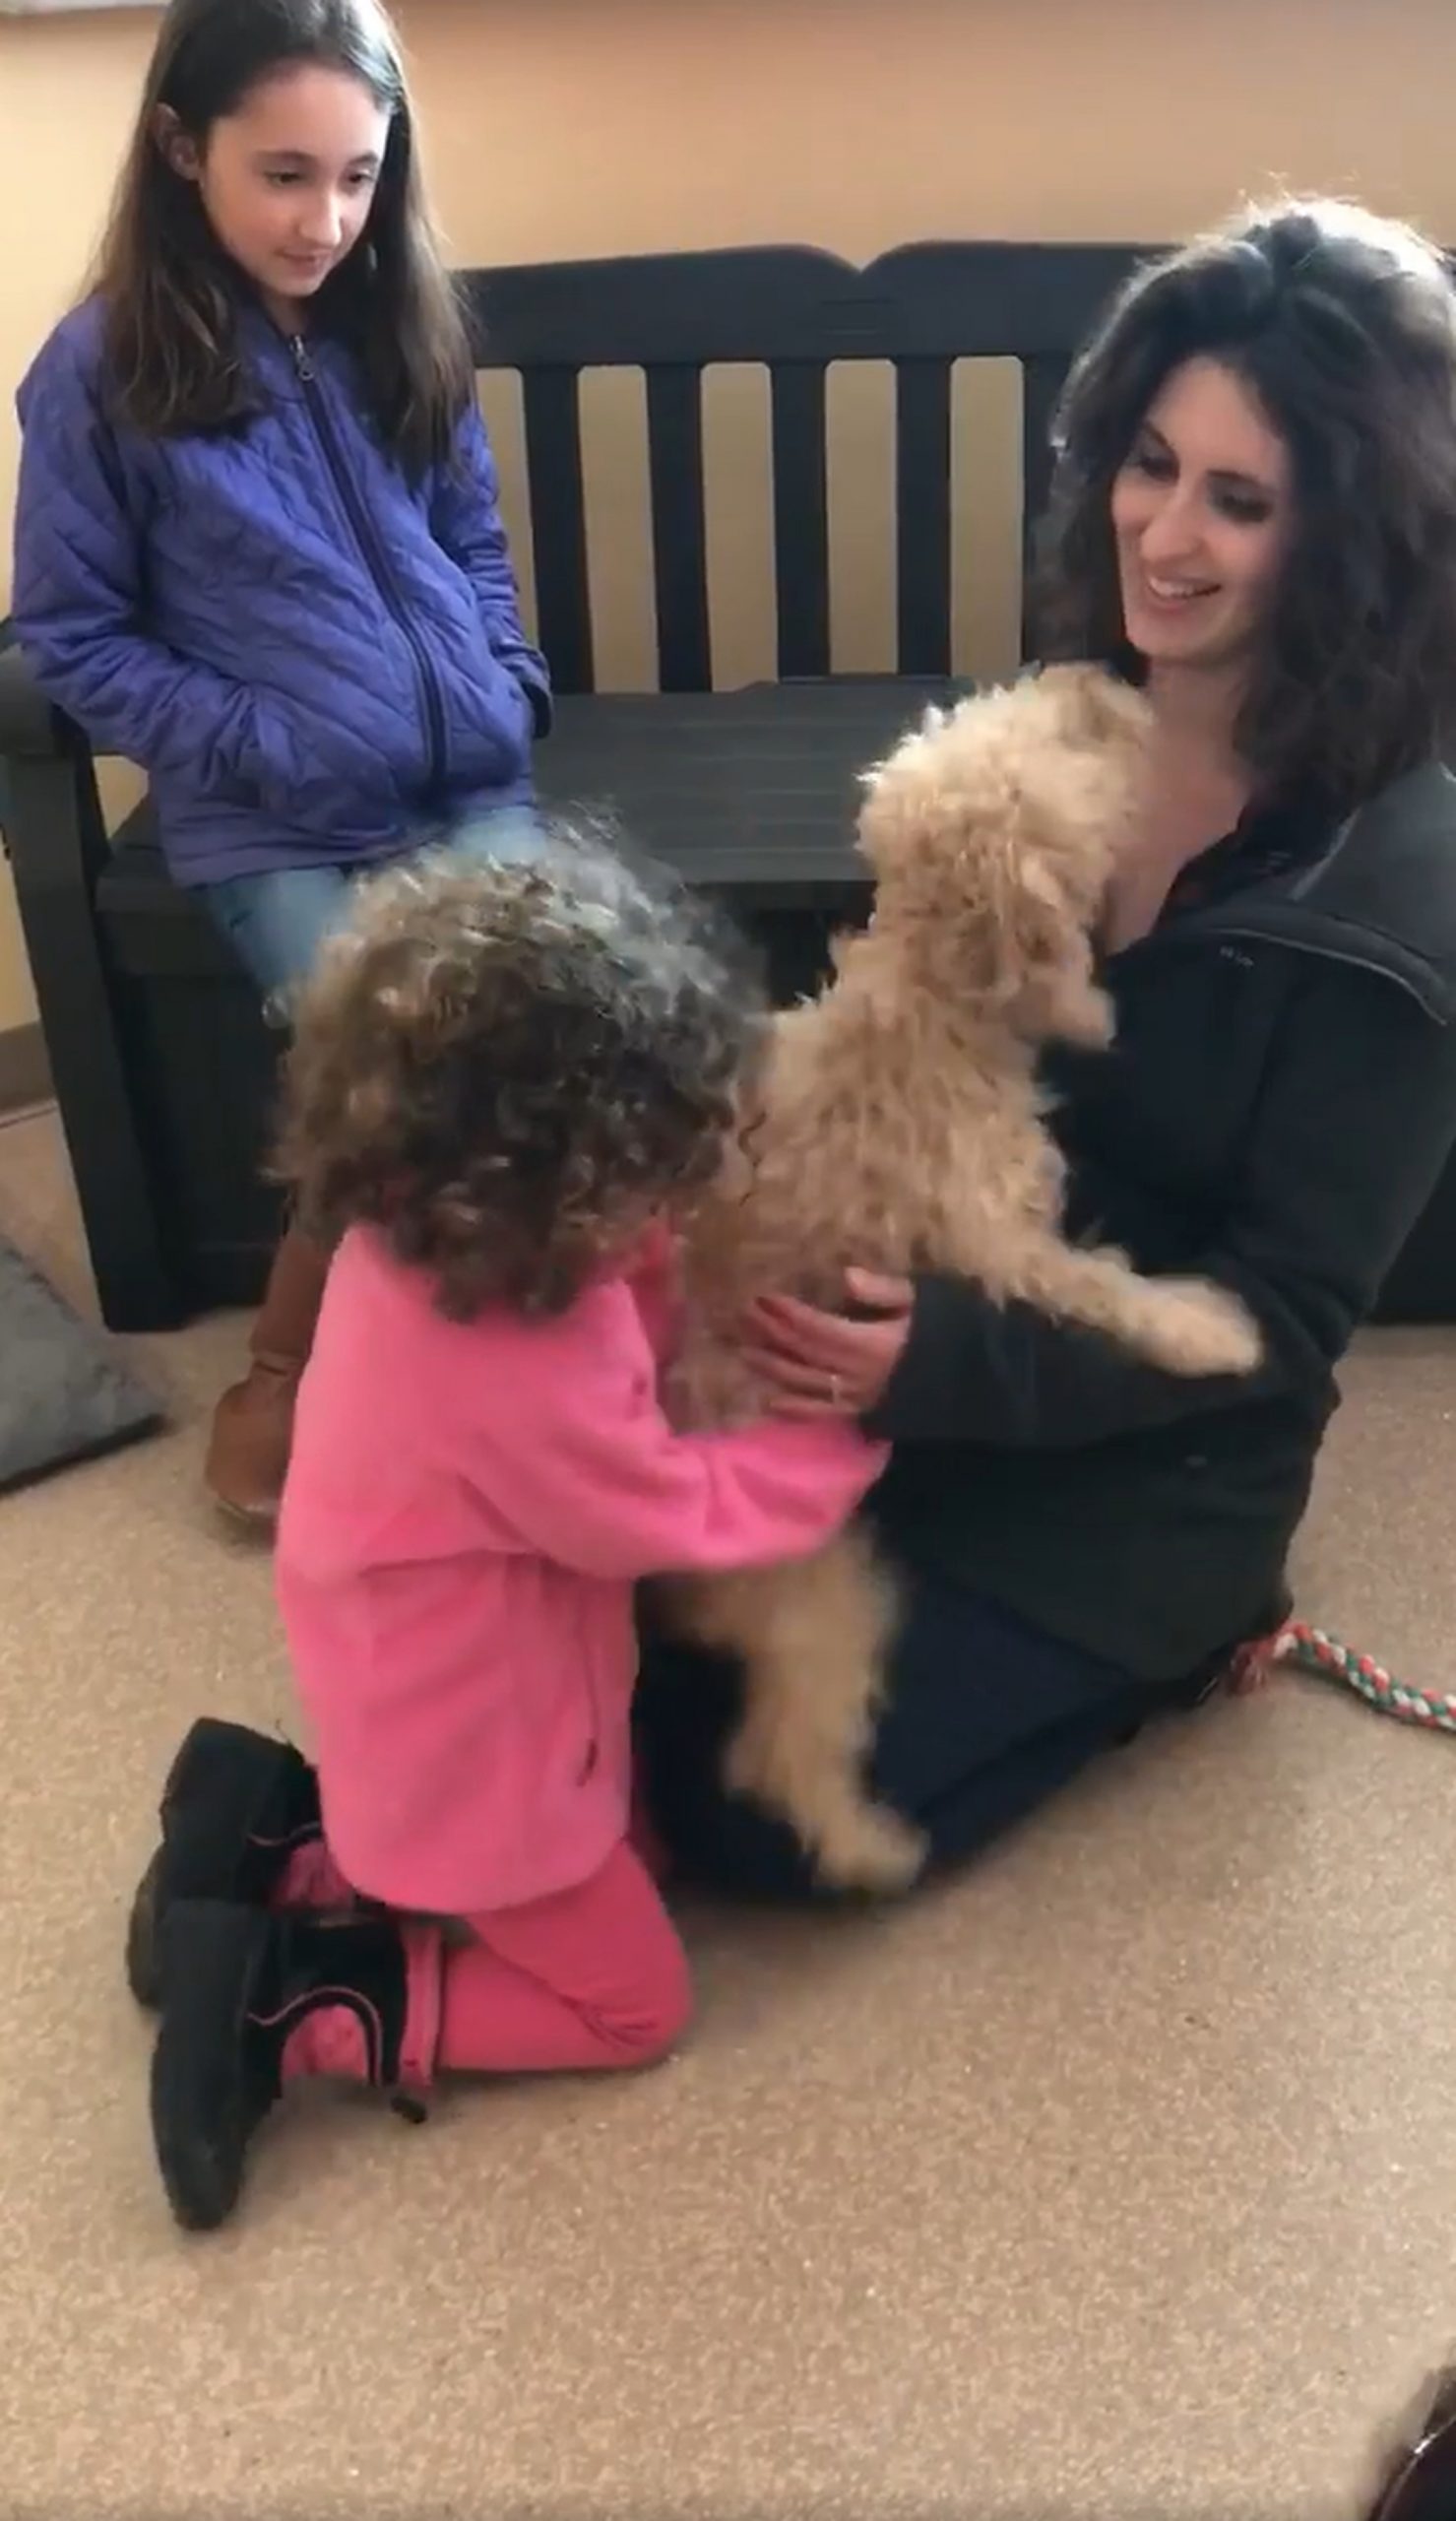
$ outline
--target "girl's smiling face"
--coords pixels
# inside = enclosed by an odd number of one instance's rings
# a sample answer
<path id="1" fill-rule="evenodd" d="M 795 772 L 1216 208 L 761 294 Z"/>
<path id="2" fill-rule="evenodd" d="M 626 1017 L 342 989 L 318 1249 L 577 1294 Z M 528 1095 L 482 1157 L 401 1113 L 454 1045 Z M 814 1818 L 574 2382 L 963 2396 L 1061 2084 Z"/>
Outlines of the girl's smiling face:
<path id="1" fill-rule="evenodd" d="M 201 147 L 172 124 L 160 137 L 175 171 L 195 183 L 219 244 L 255 285 L 274 317 L 289 330 L 304 322 L 306 303 L 358 243 L 369 217 L 389 136 L 390 115 L 361 81 L 342 70 L 302 62 L 271 75 L 249 90 L 235 110 L 217 119 Z"/>

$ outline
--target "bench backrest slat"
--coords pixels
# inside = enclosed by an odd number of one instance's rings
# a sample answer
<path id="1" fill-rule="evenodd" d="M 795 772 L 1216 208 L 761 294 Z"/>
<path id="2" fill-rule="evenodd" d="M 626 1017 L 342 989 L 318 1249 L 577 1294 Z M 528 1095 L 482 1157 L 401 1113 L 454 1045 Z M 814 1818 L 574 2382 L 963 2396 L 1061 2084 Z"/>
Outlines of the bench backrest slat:
<path id="1" fill-rule="evenodd" d="M 1033 547 L 1037 527 L 1045 507 L 1051 475 L 1051 429 L 1056 405 L 1065 380 L 1068 359 L 1057 354 L 1036 353 L 1022 359 L 1022 444 L 1021 540 L 1024 590 L 1030 580 Z M 1027 605 L 1023 596 L 1023 646 L 1027 635 Z"/>
<path id="2" fill-rule="evenodd" d="M 820 360 L 779 360 L 770 367 L 772 472 L 777 659 L 782 679 L 820 677 L 830 669 L 829 547 L 826 420 L 826 367 Z"/>
<path id="3" fill-rule="evenodd" d="M 932 676 L 949 670 L 951 630 L 951 363 L 949 359 L 913 357 L 896 363 L 896 556 L 898 662 L 903 674 Z"/>
<path id="4" fill-rule="evenodd" d="M 579 371 L 572 365 L 542 364 L 522 369 L 523 412 L 532 500 L 532 532 L 540 639 L 560 690 L 583 691 L 594 689 L 594 661 L 587 556 L 587 539 L 579 401 Z"/>
<path id="5" fill-rule="evenodd" d="M 646 370 L 649 466 L 660 683 L 664 691 L 701 691 L 711 683 L 702 413 L 702 368 L 692 364 L 653 365 Z"/>

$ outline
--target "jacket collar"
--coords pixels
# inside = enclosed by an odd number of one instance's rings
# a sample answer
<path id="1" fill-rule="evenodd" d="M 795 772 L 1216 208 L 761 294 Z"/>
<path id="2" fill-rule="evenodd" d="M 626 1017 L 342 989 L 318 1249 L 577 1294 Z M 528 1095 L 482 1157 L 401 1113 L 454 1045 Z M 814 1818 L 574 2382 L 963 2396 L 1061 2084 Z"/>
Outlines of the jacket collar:
<path id="1" fill-rule="evenodd" d="M 324 320 L 315 320 L 305 334 L 287 337 L 251 296 L 239 300 L 237 322 L 237 342 L 242 355 L 276 400 L 296 400 L 302 392 L 294 341 L 301 341 L 308 364 L 316 376 L 337 370 L 348 357 L 337 335 Z"/>
<path id="2" fill-rule="evenodd" d="M 1436 1023 L 1456 1024 L 1456 775 L 1434 760 L 1412 771 L 1330 829 L 1305 835 L 1301 847 L 1251 861 L 1247 879 L 1174 918 L 1164 933 L 1263 940 L 1367 968 L 1403 987 Z"/>

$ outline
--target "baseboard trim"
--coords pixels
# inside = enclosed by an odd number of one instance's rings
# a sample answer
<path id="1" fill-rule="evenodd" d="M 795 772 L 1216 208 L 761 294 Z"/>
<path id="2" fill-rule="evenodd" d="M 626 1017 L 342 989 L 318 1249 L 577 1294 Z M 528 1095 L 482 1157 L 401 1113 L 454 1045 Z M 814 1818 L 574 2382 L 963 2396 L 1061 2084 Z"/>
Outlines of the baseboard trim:
<path id="1" fill-rule="evenodd" d="M 0 1032 L 0 1117 L 50 1101 L 54 1092 L 40 1024 L 34 1023 Z"/>

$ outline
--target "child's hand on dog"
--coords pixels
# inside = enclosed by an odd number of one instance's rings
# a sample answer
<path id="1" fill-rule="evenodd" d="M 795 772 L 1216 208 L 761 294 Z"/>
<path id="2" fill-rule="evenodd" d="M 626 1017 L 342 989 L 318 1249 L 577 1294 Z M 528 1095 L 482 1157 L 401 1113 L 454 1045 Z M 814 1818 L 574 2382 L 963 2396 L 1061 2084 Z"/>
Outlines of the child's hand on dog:
<path id="1" fill-rule="evenodd" d="M 798 1419 L 865 1416 L 878 1405 L 901 1359 L 910 1335 L 916 1292 L 910 1280 L 851 1268 L 846 1274 L 847 1313 L 829 1312 L 785 1295 L 759 1297 L 745 1315 L 742 1346 L 746 1362 L 767 1390 L 772 1413 Z"/>

